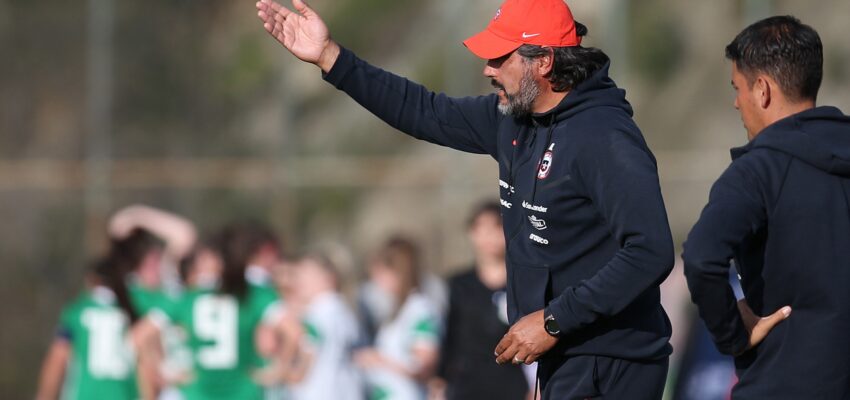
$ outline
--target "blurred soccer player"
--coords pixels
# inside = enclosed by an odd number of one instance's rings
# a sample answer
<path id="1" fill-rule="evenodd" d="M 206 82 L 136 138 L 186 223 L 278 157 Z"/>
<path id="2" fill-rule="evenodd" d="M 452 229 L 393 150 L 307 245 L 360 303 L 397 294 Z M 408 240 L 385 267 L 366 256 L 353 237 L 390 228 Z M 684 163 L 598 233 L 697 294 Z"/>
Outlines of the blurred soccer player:
<path id="1" fill-rule="evenodd" d="M 369 267 L 369 272 L 378 289 L 384 292 L 391 301 L 389 316 L 378 328 L 374 347 L 361 349 L 355 355 L 355 363 L 366 371 L 367 382 L 369 386 L 369 398 L 378 398 L 390 400 L 415 400 L 424 399 L 426 395 L 426 381 L 434 375 L 438 359 L 439 335 L 439 321 L 437 305 L 419 291 L 420 280 L 418 250 L 412 241 L 398 236 L 388 240 L 377 253 Z"/>
<path id="2" fill-rule="evenodd" d="M 178 265 L 196 244 L 197 233 L 193 224 L 182 216 L 160 209 L 144 205 L 136 204 L 119 209 L 110 219 L 107 232 L 112 240 L 111 251 L 116 259 L 131 266 L 133 271 L 128 282 L 131 296 L 138 307 L 141 316 L 145 316 L 153 310 L 171 307 L 179 291 Z M 181 332 L 169 328 L 164 331 L 149 351 L 143 352 L 146 356 L 141 365 L 143 379 L 140 383 L 145 393 L 164 393 L 166 399 L 174 396 L 170 394 L 175 390 L 168 382 L 180 379 L 174 376 L 183 374 L 186 362 L 180 358 L 183 351 Z"/>
<path id="3" fill-rule="evenodd" d="M 114 256 L 133 266 L 133 273 L 129 282 L 131 294 L 140 306 L 140 314 L 144 315 L 155 307 L 165 306 L 173 300 L 165 288 L 165 280 L 177 278 L 177 265 L 191 250 L 195 244 L 197 235 L 193 224 L 181 216 L 159 209 L 142 205 L 134 205 L 120 209 L 110 218 L 108 230 L 112 241 L 112 251 Z M 177 281 L 170 284 L 176 285 Z"/>
<path id="4" fill-rule="evenodd" d="M 196 229 L 190 221 L 179 215 L 157 208 L 138 204 L 125 207 L 114 213 L 109 222 L 108 231 L 110 237 L 113 241 L 113 245 L 120 244 L 135 231 L 143 230 L 162 241 L 164 245 L 146 254 L 138 261 L 140 265 L 136 272 L 134 288 L 161 293 L 164 283 L 173 284 L 177 282 L 163 282 L 169 279 L 176 279 L 176 264 L 192 250 L 197 239 Z"/>
<path id="5" fill-rule="evenodd" d="M 132 400 L 140 397 L 136 378 L 137 372 L 135 355 L 128 338 L 130 327 L 139 317 L 139 311 L 130 296 L 126 281 L 131 270 L 112 259 L 106 258 L 95 263 L 88 274 L 86 291 L 62 311 L 57 335 L 49 350 L 43 366 L 36 400 L 55 400 L 59 398 L 73 400 Z"/>
<path id="6" fill-rule="evenodd" d="M 290 383 L 291 399 L 296 400 L 329 399 L 354 400 L 363 398 L 363 390 L 361 381 L 352 361 L 352 350 L 358 340 L 359 330 L 356 319 L 340 292 L 340 282 L 339 271 L 329 258 L 319 253 L 312 253 L 300 258 L 291 266 L 293 275 L 293 302 L 303 306 L 298 317 L 303 327 L 301 338 L 303 358 L 307 361 L 297 363 L 295 379 L 287 379 Z"/>

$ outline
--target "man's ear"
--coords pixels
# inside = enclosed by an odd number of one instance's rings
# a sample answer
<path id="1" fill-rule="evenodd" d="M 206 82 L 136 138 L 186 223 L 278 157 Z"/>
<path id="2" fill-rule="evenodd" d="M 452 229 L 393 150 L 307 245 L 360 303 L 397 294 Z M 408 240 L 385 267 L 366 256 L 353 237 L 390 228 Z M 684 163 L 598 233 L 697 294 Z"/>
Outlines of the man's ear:
<path id="1" fill-rule="evenodd" d="M 770 105 L 772 101 L 772 97 L 774 94 L 776 83 L 765 75 L 759 75 L 754 84 L 754 90 L 758 104 L 763 109 L 767 109 Z"/>
<path id="2" fill-rule="evenodd" d="M 546 47 L 548 54 L 538 58 L 539 62 L 538 67 L 538 73 L 542 76 L 548 76 L 551 72 L 554 66 L 554 52 L 552 48 Z"/>

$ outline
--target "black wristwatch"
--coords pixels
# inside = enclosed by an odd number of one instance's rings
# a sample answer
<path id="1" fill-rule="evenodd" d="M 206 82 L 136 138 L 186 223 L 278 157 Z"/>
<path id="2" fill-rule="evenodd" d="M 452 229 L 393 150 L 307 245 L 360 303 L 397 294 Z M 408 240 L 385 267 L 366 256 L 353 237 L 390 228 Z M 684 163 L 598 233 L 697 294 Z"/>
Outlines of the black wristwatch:
<path id="1" fill-rule="evenodd" d="M 554 315 L 550 314 L 544 318 L 544 328 L 549 335 L 556 337 L 558 337 L 561 333 L 559 325 L 555 319 Z"/>

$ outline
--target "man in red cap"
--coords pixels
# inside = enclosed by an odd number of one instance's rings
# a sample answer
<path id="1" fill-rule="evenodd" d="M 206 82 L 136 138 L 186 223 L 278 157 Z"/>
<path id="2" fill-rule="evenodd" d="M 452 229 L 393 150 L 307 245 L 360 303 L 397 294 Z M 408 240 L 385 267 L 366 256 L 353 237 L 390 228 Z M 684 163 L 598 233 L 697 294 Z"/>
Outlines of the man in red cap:
<path id="1" fill-rule="evenodd" d="M 437 93 L 364 62 L 332 40 L 324 23 L 302 0 L 292 0 L 294 12 L 270 0 L 262 0 L 256 4 L 265 29 L 296 57 L 319 66 L 325 79 L 392 126 L 416 138 L 468 152 L 491 155 L 499 165 L 503 226 L 507 243 L 507 290 L 510 330 L 495 347 L 496 363 L 539 363 L 538 376 L 543 399 L 661 399 L 668 366 L 670 323 L 660 303 L 659 286 L 674 265 L 672 240 L 660 190 L 654 158 L 632 118 L 632 110 L 623 93 L 608 76 L 609 59 L 601 50 L 580 46 L 587 29 L 575 21 L 563 0 L 506 0 L 484 31 L 463 42 L 473 53 L 487 61 L 483 73 L 498 91 L 486 96 L 455 98 Z"/>

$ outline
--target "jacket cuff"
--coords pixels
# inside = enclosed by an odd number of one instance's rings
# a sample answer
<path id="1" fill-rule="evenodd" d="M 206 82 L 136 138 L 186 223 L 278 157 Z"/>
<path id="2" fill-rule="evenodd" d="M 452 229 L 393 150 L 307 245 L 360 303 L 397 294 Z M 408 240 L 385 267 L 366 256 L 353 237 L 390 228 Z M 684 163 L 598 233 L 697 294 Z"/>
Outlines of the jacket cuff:
<path id="1" fill-rule="evenodd" d="M 544 312 L 544 318 L 549 315 L 553 316 L 560 330 L 560 337 L 563 337 L 573 331 L 577 328 L 575 319 L 571 318 L 566 306 L 564 296 L 559 296 L 549 303 Z"/>
<path id="2" fill-rule="evenodd" d="M 338 88 L 340 87 L 350 72 L 354 69 L 356 57 L 351 51 L 341 46 L 340 47 L 340 52 L 334 64 L 327 73 L 322 72 L 322 78 L 327 82 Z"/>

